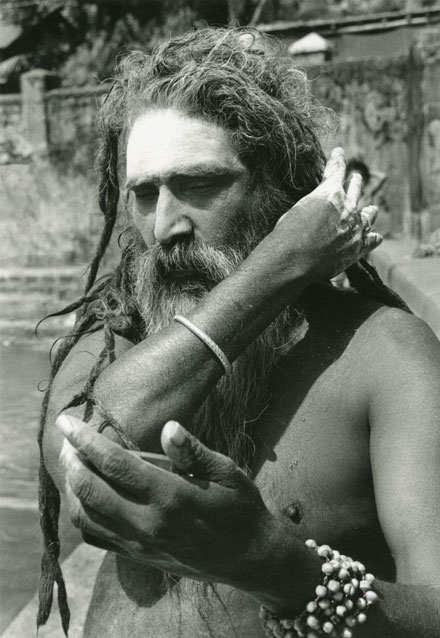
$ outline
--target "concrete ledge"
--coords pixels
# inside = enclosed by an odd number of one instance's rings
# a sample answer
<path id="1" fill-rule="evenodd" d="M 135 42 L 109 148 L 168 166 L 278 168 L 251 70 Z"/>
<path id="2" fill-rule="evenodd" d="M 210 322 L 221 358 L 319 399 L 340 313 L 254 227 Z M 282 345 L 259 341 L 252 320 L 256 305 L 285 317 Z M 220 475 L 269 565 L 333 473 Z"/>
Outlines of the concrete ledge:
<path id="1" fill-rule="evenodd" d="M 66 584 L 71 615 L 71 620 L 69 632 L 69 638 L 81 638 L 87 611 L 91 598 L 94 582 L 105 552 L 82 543 L 70 555 L 62 564 L 62 568 Z M 36 637 L 36 618 L 38 603 L 38 596 L 36 595 L 20 612 L 2 635 L 2 638 L 29 638 Z M 57 603 L 54 596 L 52 611 L 47 624 L 38 631 L 38 638 L 65 638 L 62 629 Z"/>
<path id="2" fill-rule="evenodd" d="M 382 245 L 372 253 L 369 260 L 375 266 L 384 282 L 402 297 L 416 315 L 426 322 L 440 340 L 440 256 L 418 258 L 412 257 L 417 244 L 413 241 L 407 240 L 388 239 Z"/>

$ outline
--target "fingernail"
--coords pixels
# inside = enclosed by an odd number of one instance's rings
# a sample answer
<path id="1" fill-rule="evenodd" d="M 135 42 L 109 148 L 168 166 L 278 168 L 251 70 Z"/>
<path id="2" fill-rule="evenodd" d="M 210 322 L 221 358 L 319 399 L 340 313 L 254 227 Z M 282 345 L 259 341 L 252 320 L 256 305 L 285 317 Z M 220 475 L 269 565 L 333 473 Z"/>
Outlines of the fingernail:
<path id="1" fill-rule="evenodd" d="M 56 420 L 56 424 L 63 433 L 64 435 L 68 436 L 72 434 L 74 432 L 75 428 L 73 421 L 66 415 L 65 416 L 64 414 L 59 416 Z"/>
<path id="2" fill-rule="evenodd" d="M 174 445 L 181 447 L 185 443 L 186 439 L 186 433 L 184 429 L 178 422 L 174 421 L 170 421 L 167 425 L 169 432 L 169 436 Z"/>

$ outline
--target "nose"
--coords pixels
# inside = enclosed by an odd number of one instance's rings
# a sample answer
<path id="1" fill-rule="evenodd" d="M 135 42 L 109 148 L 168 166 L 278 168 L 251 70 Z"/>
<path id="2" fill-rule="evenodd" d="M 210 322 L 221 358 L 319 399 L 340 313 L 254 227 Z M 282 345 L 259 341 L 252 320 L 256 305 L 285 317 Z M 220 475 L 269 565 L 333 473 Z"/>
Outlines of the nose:
<path id="1" fill-rule="evenodd" d="M 192 221 L 188 215 L 184 203 L 179 200 L 167 186 L 160 186 L 158 197 L 156 204 L 154 234 L 156 241 L 162 244 L 167 244 L 173 242 L 179 237 L 187 238 L 192 235 L 194 230 Z"/>

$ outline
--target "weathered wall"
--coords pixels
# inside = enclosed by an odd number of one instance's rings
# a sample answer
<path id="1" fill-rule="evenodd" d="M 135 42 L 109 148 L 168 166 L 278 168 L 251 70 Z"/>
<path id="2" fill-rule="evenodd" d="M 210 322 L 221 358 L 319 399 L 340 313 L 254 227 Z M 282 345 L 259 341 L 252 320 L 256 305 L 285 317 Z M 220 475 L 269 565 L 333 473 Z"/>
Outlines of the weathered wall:
<path id="1" fill-rule="evenodd" d="M 94 156 L 96 149 L 96 112 L 106 88 L 48 89 L 57 79 L 39 70 L 22 75 L 22 96 L 0 96 L 0 232 L 7 233 L 5 244 L 9 246 L 0 259 L 1 265 L 50 265 L 68 261 L 73 264 L 87 259 L 101 222 L 97 209 L 95 191 Z M 387 181 L 377 197 L 382 213 L 377 224 L 381 231 L 423 237 L 440 225 L 440 32 L 438 28 L 423 34 L 408 56 L 329 63 L 307 68 L 314 95 L 325 105 L 333 109 L 339 117 L 339 127 L 324 143 L 327 152 L 334 145 L 344 146 L 347 157 L 361 156 L 371 170 L 387 174 Z"/>
<path id="2" fill-rule="evenodd" d="M 338 129 L 323 142 L 327 152 L 335 145 L 343 146 L 347 158 L 361 156 L 371 171 L 386 173 L 387 179 L 378 196 L 382 213 L 379 227 L 384 231 L 395 233 L 403 231 L 410 233 L 410 187 L 408 175 L 408 62 L 406 56 L 381 60 L 376 59 L 346 62 L 329 63 L 308 69 L 308 74 L 312 81 L 312 91 L 321 103 L 333 109 L 339 117 Z"/>
<path id="3" fill-rule="evenodd" d="M 48 147 L 52 162 L 66 168 L 70 167 L 77 171 L 90 170 L 93 166 L 97 142 L 96 116 L 101 97 L 105 93 L 105 89 L 85 88 L 71 88 L 67 89 L 55 89 L 46 93 L 46 107 L 48 126 Z"/>
<path id="4" fill-rule="evenodd" d="M 39 160 L 43 157 L 50 159 L 54 169 L 63 171 L 69 169 L 75 172 L 88 172 L 93 165 L 97 137 L 96 116 L 101 98 L 106 91 L 105 87 L 48 89 L 50 85 L 56 83 L 57 79 L 54 75 L 43 70 L 37 69 L 22 75 L 21 81 L 22 93 L 15 95 L 0 95 L 0 164 L 6 164 L 29 159 L 31 154 Z"/>
<path id="5" fill-rule="evenodd" d="M 421 132 L 419 162 L 420 197 L 421 225 L 421 234 L 426 236 L 427 231 L 440 227 L 440 29 L 434 29 L 423 34 L 416 46 L 414 52 L 415 65 L 420 75 L 420 92 L 418 108 L 421 114 L 420 131 Z M 427 222 L 429 227 L 425 228 Z"/>
<path id="6" fill-rule="evenodd" d="M 96 148 L 96 112 L 102 89 L 47 89 L 56 78 L 40 69 L 22 75 L 22 93 L 15 96 L 0 96 L 1 131 L 0 136 L 0 241 L 2 246 L 0 265 L 4 267 L 53 266 L 88 262 L 103 220 L 96 199 L 96 182 L 93 168 Z"/>
<path id="7" fill-rule="evenodd" d="M 24 157 L 28 157 L 31 151 L 29 143 L 23 138 L 22 103 L 21 94 L 13 94 L 9 95 L 0 95 L 0 165 L 11 160 L 16 160 Z"/>
<path id="8" fill-rule="evenodd" d="M 21 125 L 21 94 L 13 94 L 11 95 L 0 95 L 0 124 L 2 135 L 6 137 L 11 133 L 11 129 L 19 129 Z"/>

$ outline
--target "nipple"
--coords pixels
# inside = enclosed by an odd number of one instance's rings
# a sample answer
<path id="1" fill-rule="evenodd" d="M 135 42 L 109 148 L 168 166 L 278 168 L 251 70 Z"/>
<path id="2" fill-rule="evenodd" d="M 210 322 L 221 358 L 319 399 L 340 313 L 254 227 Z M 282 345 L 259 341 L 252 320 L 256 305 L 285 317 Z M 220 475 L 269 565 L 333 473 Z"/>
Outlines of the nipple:
<path id="1" fill-rule="evenodd" d="M 293 522 L 293 523 L 298 524 L 302 520 L 303 516 L 302 505 L 298 502 L 292 502 L 283 508 L 283 514 Z"/>

